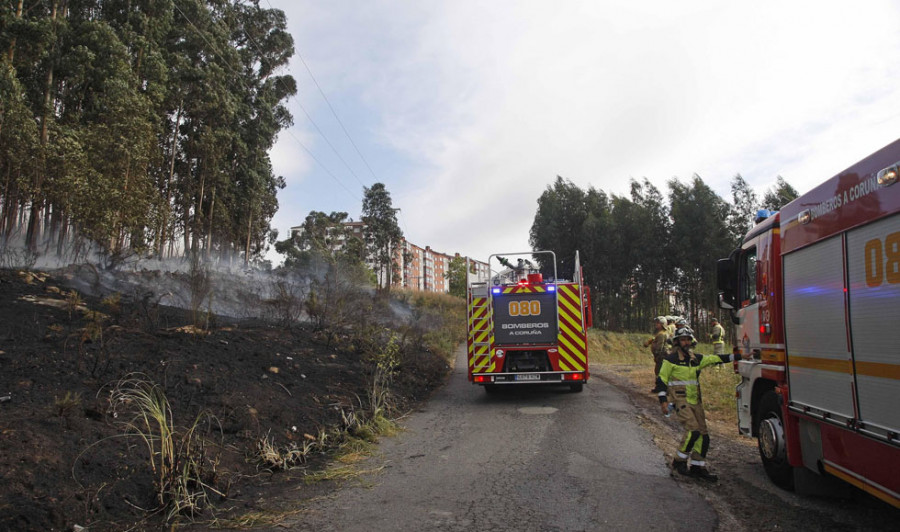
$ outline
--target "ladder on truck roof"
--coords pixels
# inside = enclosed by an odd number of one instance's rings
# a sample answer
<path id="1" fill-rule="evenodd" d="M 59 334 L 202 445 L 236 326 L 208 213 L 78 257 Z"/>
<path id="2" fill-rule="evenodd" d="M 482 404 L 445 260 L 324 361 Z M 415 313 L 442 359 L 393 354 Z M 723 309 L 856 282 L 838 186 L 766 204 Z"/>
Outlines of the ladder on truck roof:
<path id="1" fill-rule="evenodd" d="M 489 354 L 491 345 L 492 334 L 490 334 L 491 324 L 491 300 L 487 282 L 476 282 L 471 284 L 471 295 L 473 300 L 471 307 L 471 315 L 468 319 L 473 320 L 472 326 L 473 336 L 474 337 L 473 346 L 475 354 Z M 476 316 L 483 318 L 476 320 Z"/>

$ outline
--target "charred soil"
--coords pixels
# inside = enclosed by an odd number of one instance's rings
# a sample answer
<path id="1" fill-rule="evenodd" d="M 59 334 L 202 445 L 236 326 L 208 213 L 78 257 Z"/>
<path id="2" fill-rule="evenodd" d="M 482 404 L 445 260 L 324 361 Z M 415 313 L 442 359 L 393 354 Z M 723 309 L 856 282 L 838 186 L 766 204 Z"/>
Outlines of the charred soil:
<path id="1" fill-rule="evenodd" d="M 260 321 L 225 319 L 207 314 L 203 328 L 195 327 L 197 315 L 187 311 L 113 294 L 83 295 L 70 289 L 73 275 L 53 274 L 0 270 L 0 530 L 71 530 L 76 524 L 95 530 L 159 529 L 166 521 L 184 523 L 193 509 L 194 519 L 206 522 L 248 513 L 264 500 L 270 507 L 288 490 L 294 499 L 315 495 L 315 486 L 306 488 L 297 480 L 326 462 L 329 438 L 368 408 L 375 368 L 359 344 L 339 334 L 324 337 L 308 326 L 277 327 Z M 160 442 L 151 433 L 149 441 L 125 427 L 127 404 L 116 394 L 124 378 L 154 386 L 166 396 L 176 452 L 190 442 L 184 436 L 190 432 L 193 462 L 164 464 L 165 457 L 150 454 Z M 397 414 L 427 397 L 446 377 L 449 365 L 439 354 L 407 348 L 398 351 L 389 404 Z M 202 483 L 205 499 L 196 499 L 197 507 L 174 512 L 160 507 L 160 470 L 168 466 L 194 469 L 194 492 Z M 292 455 L 298 468 L 285 471 L 262 462 L 260 446 L 265 442 L 282 451 L 303 450 L 302 456 Z"/>

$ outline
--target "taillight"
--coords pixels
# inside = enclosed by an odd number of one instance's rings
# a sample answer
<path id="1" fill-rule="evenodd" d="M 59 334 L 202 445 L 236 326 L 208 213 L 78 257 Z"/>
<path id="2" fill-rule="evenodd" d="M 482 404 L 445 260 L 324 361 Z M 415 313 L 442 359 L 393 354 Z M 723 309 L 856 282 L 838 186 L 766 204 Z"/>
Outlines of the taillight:
<path id="1" fill-rule="evenodd" d="M 580 381 L 584 380 L 584 374 L 582 373 L 571 373 L 569 374 L 564 374 L 563 376 L 563 380 L 568 381 Z"/>
<path id="2" fill-rule="evenodd" d="M 474 378 L 474 382 L 477 383 L 488 383 L 492 382 L 492 380 L 490 376 L 482 375 L 475 375 Z"/>

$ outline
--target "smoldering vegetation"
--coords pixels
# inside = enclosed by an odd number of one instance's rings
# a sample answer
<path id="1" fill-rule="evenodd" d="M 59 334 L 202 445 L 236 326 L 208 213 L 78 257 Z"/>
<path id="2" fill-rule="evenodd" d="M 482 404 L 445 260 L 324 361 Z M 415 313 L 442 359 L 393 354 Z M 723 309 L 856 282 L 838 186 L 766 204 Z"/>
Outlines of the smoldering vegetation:
<path id="1" fill-rule="evenodd" d="M 379 436 L 395 430 L 393 422 L 445 380 L 452 350 L 464 340 L 465 301 L 448 295 L 374 290 L 371 271 L 361 264 L 315 256 L 298 267 L 271 270 L 230 267 L 222 262 L 192 260 L 55 263 L 53 258 L 6 254 L 6 265 L 26 259 L 15 268 L 0 268 L 0 287 L 6 296 L 0 303 L 0 364 L 9 389 L 0 412 L 0 426 L 15 423 L 15 438 L 0 438 L 0 466 L 12 480 L 0 488 L 0 497 L 21 502 L 14 510 L 0 508 L 0 528 L 71 528 L 76 525 L 105 530 L 130 528 L 134 523 L 234 522 L 287 489 L 295 496 L 291 482 L 317 483 L 330 460 L 364 453 Z M 162 420 L 146 427 L 142 419 Z M 52 266 L 41 272 L 37 264 Z"/>

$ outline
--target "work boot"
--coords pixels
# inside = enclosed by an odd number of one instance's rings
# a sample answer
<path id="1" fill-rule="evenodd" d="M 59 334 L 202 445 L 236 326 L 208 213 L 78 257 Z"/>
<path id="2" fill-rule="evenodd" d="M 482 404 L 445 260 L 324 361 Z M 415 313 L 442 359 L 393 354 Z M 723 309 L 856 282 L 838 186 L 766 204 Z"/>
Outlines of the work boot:
<path id="1" fill-rule="evenodd" d="M 672 468 L 677 472 L 682 475 L 688 475 L 690 474 L 688 470 L 687 461 L 685 460 L 680 460 L 676 458 L 672 463 Z"/>
<path id="2" fill-rule="evenodd" d="M 704 467 L 691 465 L 690 470 L 690 476 L 702 480 L 709 482 L 717 482 L 718 476 L 709 472 L 709 470 Z"/>

